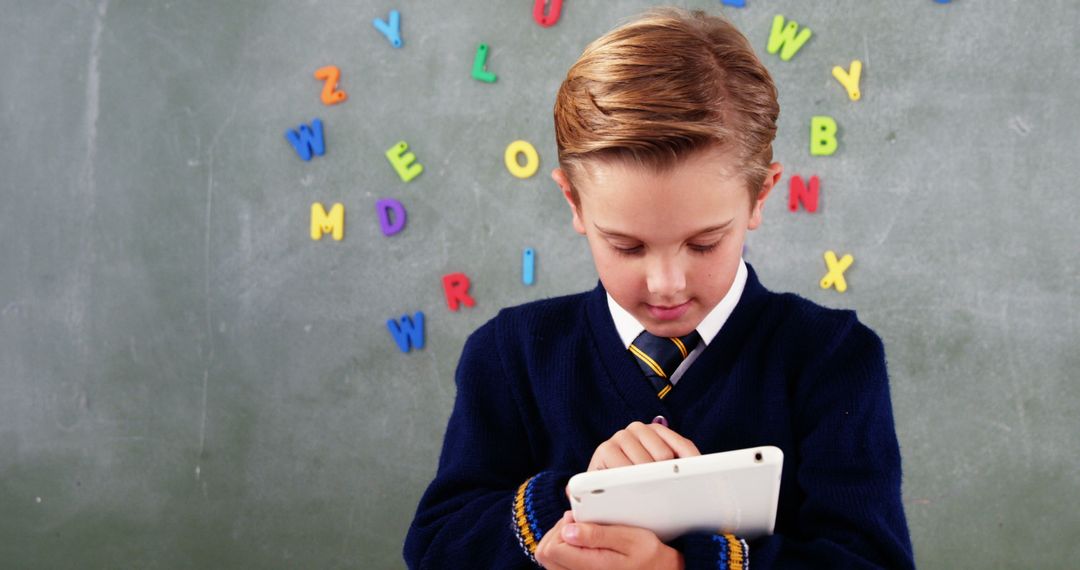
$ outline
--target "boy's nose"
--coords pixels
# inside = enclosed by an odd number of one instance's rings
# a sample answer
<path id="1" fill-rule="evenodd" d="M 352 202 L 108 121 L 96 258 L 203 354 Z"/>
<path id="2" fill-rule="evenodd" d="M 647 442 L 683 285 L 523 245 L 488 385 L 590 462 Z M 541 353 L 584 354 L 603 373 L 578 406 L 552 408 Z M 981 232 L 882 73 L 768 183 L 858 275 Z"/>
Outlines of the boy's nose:
<path id="1" fill-rule="evenodd" d="M 649 265 L 647 277 L 647 287 L 650 293 L 659 297 L 668 297 L 676 295 L 685 288 L 685 276 L 680 266 L 673 260 L 656 259 Z"/>

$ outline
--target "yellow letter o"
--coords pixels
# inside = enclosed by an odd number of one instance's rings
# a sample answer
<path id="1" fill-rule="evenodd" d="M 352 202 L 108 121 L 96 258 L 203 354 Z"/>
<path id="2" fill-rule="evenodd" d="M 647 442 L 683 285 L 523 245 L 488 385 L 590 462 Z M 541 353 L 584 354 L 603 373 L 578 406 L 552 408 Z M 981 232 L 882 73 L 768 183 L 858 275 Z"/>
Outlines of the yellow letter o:
<path id="1" fill-rule="evenodd" d="M 537 152 L 533 146 L 528 142 L 523 140 L 518 140 L 509 144 L 506 149 L 504 157 L 505 165 L 512 175 L 519 178 L 528 178 L 534 175 L 539 167 L 539 157 Z M 525 154 L 526 162 L 524 166 L 519 164 L 518 159 L 518 154 Z"/>

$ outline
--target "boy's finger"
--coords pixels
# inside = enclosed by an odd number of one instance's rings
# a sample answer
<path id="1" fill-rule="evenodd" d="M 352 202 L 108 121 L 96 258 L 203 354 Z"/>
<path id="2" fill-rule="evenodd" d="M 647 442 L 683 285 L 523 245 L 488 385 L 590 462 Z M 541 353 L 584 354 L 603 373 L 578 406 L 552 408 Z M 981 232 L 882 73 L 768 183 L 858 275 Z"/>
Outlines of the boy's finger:
<path id="1" fill-rule="evenodd" d="M 597 469 L 604 469 L 627 466 L 635 464 L 625 454 L 621 448 L 613 447 L 605 453 L 601 455 L 598 462 Z"/>
<path id="2" fill-rule="evenodd" d="M 651 429 L 658 435 L 675 451 L 677 457 L 689 457 L 701 455 L 699 450 L 693 442 L 670 429 L 660 424 L 651 424 L 647 427 Z"/>
<path id="3" fill-rule="evenodd" d="M 619 447 L 623 453 L 632 464 L 650 463 L 656 460 L 653 456 L 640 440 L 637 431 L 628 430 L 619 431 L 613 438 L 614 441 Z M 642 423 L 640 429 L 647 429 Z"/>
<path id="4" fill-rule="evenodd" d="M 676 456 L 675 451 L 657 432 L 644 424 L 638 423 L 629 428 L 635 434 L 641 444 L 647 451 L 650 455 L 652 461 L 659 461 L 671 459 Z"/>
<path id="5" fill-rule="evenodd" d="M 562 538 L 565 543 L 580 547 L 594 549 L 602 549 L 624 554 L 630 552 L 635 544 L 644 540 L 651 533 L 638 528 L 619 525 L 608 525 L 584 523 L 573 523 L 562 527 Z"/>
<path id="6" fill-rule="evenodd" d="M 593 457 L 587 470 L 591 471 L 624 466 L 633 465 L 618 446 L 609 440 L 598 448 Z"/>
<path id="7" fill-rule="evenodd" d="M 590 548 L 596 548 L 607 547 L 604 540 L 610 538 L 606 536 L 605 526 L 581 523 L 565 525 L 561 530 L 562 534 L 562 539 L 567 543 L 576 546 Z"/>
<path id="8" fill-rule="evenodd" d="M 573 550 L 573 547 L 563 544 L 554 544 L 546 548 L 543 552 L 537 550 L 537 560 L 543 569 L 550 570 L 570 570 L 565 564 L 565 550 Z"/>
<path id="9" fill-rule="evenodd" d="M 545 561 L 541 562 L 543 568 L 555 570 L 578 570 L 588 568 L 611 568 L 617 560 L 613 557 L 621 556 L 609 550 L 586 548 L 573 545 L 564 541 L 555 545 L 551 550 Z"/>

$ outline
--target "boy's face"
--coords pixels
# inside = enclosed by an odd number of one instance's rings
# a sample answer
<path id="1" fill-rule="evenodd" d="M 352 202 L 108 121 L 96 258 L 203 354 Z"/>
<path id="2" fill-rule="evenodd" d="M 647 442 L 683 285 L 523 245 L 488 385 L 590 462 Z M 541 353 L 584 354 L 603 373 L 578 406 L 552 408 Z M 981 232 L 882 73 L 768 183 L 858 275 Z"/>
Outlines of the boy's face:
<path id="1" fill-rule="evenodd" d="M 551 173 L 572 208 L 574 229 L 587 238 L 601 282 L 616 302 L 631 314 L 652 334 L 667 337 L 689 334 L 728 292 L 736 276 L 746 232 L 760 226 L 762 205 L 783 171 L 779 163 L 773 163 L 756 202 L 752 206 L 746 187 L 738 173 L 738 164 L 718 147 L 693 154 L 665 174 L 622 162 L 593 162 L 577 183 L 580 207 L 571 200 L 569 180 L 560 168 Z"/>

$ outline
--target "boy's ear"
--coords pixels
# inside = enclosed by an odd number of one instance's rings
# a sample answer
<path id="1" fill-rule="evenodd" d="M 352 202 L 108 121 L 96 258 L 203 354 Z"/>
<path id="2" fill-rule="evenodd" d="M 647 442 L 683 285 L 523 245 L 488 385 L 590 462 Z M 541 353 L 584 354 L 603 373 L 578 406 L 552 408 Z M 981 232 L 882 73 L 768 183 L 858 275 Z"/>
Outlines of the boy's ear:
<path id="1" fill-rule="evenodd" d="M 586 234 L 580 211 L 580 206 L 574 202 L 570 181 L 563 169 L 559 168 L 555 168 L 551 174 L 552 178 L 560 188 L 564 197 L 571 209 L 572 213 L 572 223 L 575 231 L 582 235 Z"/>
<path id="2" fill-rule="evenodd" d="M 774 187 L 779 181 L 782 176 L 783 168 L 779 162 L 773 162 L 769 168 L 769 172 L 764 181 L 756 201 L 753 205 L 748 226 L 748 230 L 755 230 L 762 224 L 762 211 L 765 201 Z"/>

